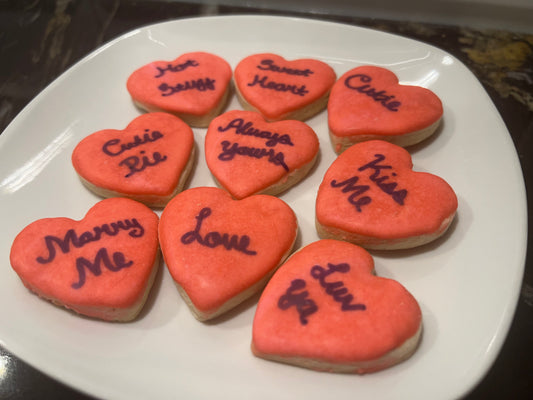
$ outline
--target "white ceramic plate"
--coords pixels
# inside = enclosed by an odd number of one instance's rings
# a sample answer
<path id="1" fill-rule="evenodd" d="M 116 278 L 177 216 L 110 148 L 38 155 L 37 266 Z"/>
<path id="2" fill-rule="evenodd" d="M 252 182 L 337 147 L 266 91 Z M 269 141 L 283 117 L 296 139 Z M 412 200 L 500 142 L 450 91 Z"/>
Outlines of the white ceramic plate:
<path id="1" fill-rule="evenodd" d="M 527 223 L 524 186 L 518 159 L 509 135 L 495 107 L 475 77 L 458 60 L 443 51 L 412 40 L 352 26 L 291 18 L 241 16 L 188 19 L 159 24 L 133 31 L 109 43 L 76 64 L 42 92 L 20 114 L 0 137 L 0 222 L 0 253 L 4 264 L 0 272 L 0 338 L 4 346 L 45 373 L 90 394 L 105 398 L 130 399 L 140 398 L 322 399 L 333 395 L 337 398 L 418 399 L 448 399 L 464 395 L 481 379 L 497 355 L 508 330 L 516 304 L 524 266 Z M 69 162 L 72 149 L 84 136 L 104 128 L 122 129 L 140 113 L 131 102 L 124 84 L 131 71 L 155 59 L 171 60 L 183 53 L 199 49 L 223 56 L 233 67 L 248 54 L 271 51 L 289 59 L 313 57 L 329 63 L 339 75 L 356 66 L 369 63 L 388 67 L 398 75 L 401 82 L 428 87 L 439 95 L 444 104 L 444 125 L 434 138 L 411 149 L 416 170 L 432 172 L 445 178 L 459 194 L 458 218 L 447 235 L 436 243 L 417 250 L 375 254 L 377 274 L 399 280 L 418 300 L 423 310 L 424 334 L 420 348 L 410 360 L 382 372 L 361 376 L 320 373 L 254 358 L 250 351 L 251 327 L 257 298 L 248 302 L 215 323 L 197 323 L 178 294 L 165 267 L 160 275 L 141 318 L 130 324 L 107 323 L 79 317 L 38 298 L 25 289 L 8 264 L 9 250 L 14 236 L 32 220 L 61 215 L 78 219 L 99 199 L 82 186 Z M 317 187 L 335 156 L 329 142 L 325 111 L 308 122 L 321 138 L 321 155 L 318 166 L 308 178 L 281 196 L 293 207 L 300 221 L 302 246 L 317 239 L 314 226 L 314 203 Z M 215 184 L 203 160 L 203 129 L 194 129 L 196 144 L 200 151 L 199 162 L 189 187 Z M 240 108 L 235 98 L 229 108 Z"/>

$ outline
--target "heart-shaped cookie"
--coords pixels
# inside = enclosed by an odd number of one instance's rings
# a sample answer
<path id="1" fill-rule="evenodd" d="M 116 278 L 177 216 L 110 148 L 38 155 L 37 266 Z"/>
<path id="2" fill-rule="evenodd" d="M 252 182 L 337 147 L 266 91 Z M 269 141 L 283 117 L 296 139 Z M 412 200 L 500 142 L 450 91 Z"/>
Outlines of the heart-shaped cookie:
<path id="1" fill-rule="evenodd" d="M 159 237 L 164 258 L 170 272 L 181 294 L 198 320 L 205 320 L 213 318 L 232 308 L 261 289 L 274 271 L 281 264 L 291 251 L 296 237 L 298 225 L 295 214 L 287 204 L 275 197 L 263 195 L 249 197 L 243 200 L 233 200 L 225 190 L 211 187 L 199 187 L 184 191 L 175 197 L 163 211 L 159 229 Z"/>
<path id="2" fill-rule="evenodd" d="M 250 111 L 230 111 L 214 119 L 208 129 L 205 140 L 205 154 L 207 165 L 219 184 L 231 193 L 233 197 L 239 199 L 258 193 L 274 195 L 282 192 L 295 184 L 305 177 L 314 164 L 319 148 L 319 143 L 316 133 L 306 124 L 300 121 L 291 120 L 268 123 L 260 114 Z"/>
<path id="3" fill-rule="evenodd" d="M 136 118 L 123 130 L 107 129 L 96 132 L 86 137 L 77 145 L 72 154 L 72 164 L 84 184 L 96 193 L 104 197 L 122 196 L 140 201 L 150 206 L 159 207 L 163 206 L 178 192 L 182 190 L 193 164 L 194 138 L 191 128 L 177 117 L 167 113 L 147 113 Z"/>
<path id="4" fill-rule="evenodd" d="M 260 357 L 322 371 L 353 373 L 374 372 L 398 363 L 407 358 L 415 351 L 421 335 L 422 325 L 421 311 L 415 299 L 399 282 L 373 275 L 373 259 L 362 247 L 345 242 L 332 240 L 321 240 L 312 243 L 295 253 L 281 266 L 268 283 L 262 294 L 257 307 L 253 325 L 252 352 Z"/>
<path id="5" fill-rule="evenodd" d="M 321 61 L 313 59 L 300 59 L 289 61 L 278 55 L 268 53 L 251 55 L 239 62 L 234 72 L 234 81 L 238 98 L 245 109 L 260 112 L 268 121 L 275 121 L 283 119 L 290 119 L 305 120 L 325 109 L 330 90 L 336 79 L 336 75 L 333 69 L 327 64 Z"/>
<path id="6" fill-rule="evenodd" d="M 134 102 L 140 107 L 149 111 L 166 111 L 177 115 L 191 126 L 204 127 L 208 125 L 211 119 L 220 113 L 229 99 L 232 73 L 230 65 L 223 59 L 213 54 L 202 52 L 193 52 L 184 54 L 172 61 L 154 61 L 134 71 L 127 80 L 127 88 Z"/>
<path id="7" fill-rule="evenodd" d="M 143 204 L 124 198 L 105 199 L 93 206 L 80 222 L 67 218 L 47 218 L 38 220 L 25 227 L 17 236 L 12 244 L 10 256 L 11 265 L 26 287 L 41 297 L 83 315 L 110 321 L 128 321 L 134 319 L 144 305 L 157 271 L 159 262 L 158 229 L 158 216 Z"/>
<path id="8" fill-rule="evenodd" d="M 336 152 L 340 153 L 351 145 L 362 141 L 376 139 L 385 140 L 401 146 L 410 146 L 425 139 L 435 132 L 441 120 L 443 113 L 442 103 L 436 94 L 425 88 L 417 86 L 400 85 L 397 77 L 393 72 L 384 68 L 373 66 L 362 66 L 353 69 L 342 75 L 332 88 L 328 104 L 328 121 L 331 141 Z"/>
<path id="9" fill-rule="evenodd" d="M 454 217 L 458 205 L 456 195 L 448 183 L 436 175 L 414 171 L 410 154 L 403 148 L 388 142 L 376 140 L 355 144 L 339 155 L 326 172 L 318 191 L 316 203 L 316 224 L 319 235 L 323 238 L 332 238 L 346 240 L 370 249 L 397 249 L 415 247 L 436 239 L 446 231 Z"/>

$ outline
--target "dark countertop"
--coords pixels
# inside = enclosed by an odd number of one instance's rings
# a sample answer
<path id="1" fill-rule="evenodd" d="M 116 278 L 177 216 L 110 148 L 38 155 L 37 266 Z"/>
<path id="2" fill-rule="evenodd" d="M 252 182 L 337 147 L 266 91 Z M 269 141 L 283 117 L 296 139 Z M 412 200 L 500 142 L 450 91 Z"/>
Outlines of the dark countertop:
<path id="1" fill-rule="evenodd" d="M 166 20 L 207 15 L 252 14 L 282 14 L 277 12 L 240 7 L 205 5 L 195 3 L 160 1 L 80 0 L 26 0 L 22 1 L 0 1 L 0 133 L 10 123 L 29 101 L 71 65 L 104 43 L 137 27 Z M 528 191 L 533 191 L 533 35 L 518 32 L 429 24 L 415 21 L 403 22 L 352 17 L 298 13 L 282 13 L 288 15 L 321 19 L 368 27 L 416 39 L 441 48 L 461 60 L 481 82 L 499 111 L 512 137 L 518 153 Z M 467 398 L 472 399 L 524 399 L 533 397 L 533 235 L 529 235 L 528 252 L 522 289 L 512 326 L 500 354 L 484 379 Z M 49 398 L 62 399 L 83 399 L 87 397 L 45 376 L 0 347 L 1 365 L 0 398 L 19 399 Z M 529 223 L 531 228 L 532 210 L 533 195 L 528 199 Z"/>

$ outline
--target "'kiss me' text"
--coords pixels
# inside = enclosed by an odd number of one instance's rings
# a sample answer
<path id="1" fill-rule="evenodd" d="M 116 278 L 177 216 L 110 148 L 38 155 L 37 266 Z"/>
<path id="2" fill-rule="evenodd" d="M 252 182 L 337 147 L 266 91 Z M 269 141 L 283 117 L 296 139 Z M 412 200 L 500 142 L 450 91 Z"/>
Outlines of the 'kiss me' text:
<path id="1" fill-rule="evenodd" d="M 404 201 L 408 193 L 407 189 L 397 189 L 398 183 L 390 181 L 391 177 L 387 175 L 382 175 L 382 170 L 391 170 L 393 166 L 381 164 L 387 158 L 382 154 L 375 154 L 374 160 L 358 168 L 358 172 L 369 170 L 373 171 L 369 178 L 379 189 L 391 197 L 393 201 L 400 205 L 404 206 Z M 361 196 L 370 189 L 370 185 L 358 184 L 359 176 L 353 176 L 343 181 L 339 182 L 333 179 L 330 183 L 331 188 L 341 188 L 342 193 L 351 193 L 346 200 L 353 205 L 358 212 L 362 211 L 363 206 L 370 204 L 372 202 L 372 198 L 368 196 Z M 394 172 L 390 172 L 393 178 L 398 175 Z"/>

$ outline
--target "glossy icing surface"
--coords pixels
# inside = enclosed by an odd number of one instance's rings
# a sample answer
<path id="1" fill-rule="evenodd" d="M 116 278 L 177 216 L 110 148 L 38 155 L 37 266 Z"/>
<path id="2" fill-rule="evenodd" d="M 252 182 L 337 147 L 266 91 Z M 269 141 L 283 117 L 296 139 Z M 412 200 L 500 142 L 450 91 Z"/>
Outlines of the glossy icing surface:
<path id="1" fill-rule="evenodd" d="M 326 172 L 318 190 L 316 205 L 316 220 L 325 226 L 376 238 L 393 239 L 432 233 L 439 230 L 444 222 L 454 215 L 458 205 L 456 196 L 452 188 L 441 178 L 432 174 L 414 171 L 410 155 L 405 149 L 384 141 L 368 141 L 351 146 L 336 159 Z"/>
<path id="2" fill-rule="evenodd" d="M 388 69 L 375 66 L 360 66 L 345 72 L 333 86 L 328 104 L 328 122 L 330 130 L 335 136 L 374 135 L 393 136 L 405 134 L 423 129 L 433 124 L 442 117 L 443 109 L 440 99 L 431 91 L 419 86 L 400 85 L 396 75 Z"/>
<path id="3" fill-rule="evenodd" d="M 162 213 L 159 234 L 164 259 L 174 280 L 187 294 L 196 309 L 209 314 L 243 292 L 249 289 L 271 273 L 288 254 L 296 237 L 297 223 L 295 214 L 287 204 L 276 197 L 260 195 L 249 197 L 243 200 L 233 200 L 226 191 L 212 187 L 198 187 L 181 192 L 170 202 Z"/>
<path id="4" fill-rule="evenodd" d="M 94 133 L 81 140 L 72 153 L 72 164 L 80 176 L 94 185 L 109 190 L 127 195 L 142 195 L 169 196 L 175 190 L 186 167 L 194 147 L 194 139 L 192 129 L 180 119 L 168 113 L 157 112 L 144 114 L 132 120 L 124 130 L 106 129 Z"/>
<path id="5" fill-rule="evenodd" d="M 206 134 L 205 145 L 206 162 L 211 172 L 220 184 L 225 188 L 236 198 L 242 198 L 260 192 L 284 179 L 306 165 L 313 162 L 319 150 L 319 143 L 316 133 L 305 123 L 293 120 L 288 121 L 268 122 L 258 113 L 249 111 L 242 111 L 234 110 L 221 115 L 212 121 Z"/>
<path id="6" fill-rule="evenodd" d="M 30 224 L 17 235 L 11 248 L 10 259 L 13 268 L 27 287 L 41 296 L 59 302 L 76 311 L 90 307 L 98 309 L 126 309 L 135 305 L 144 295 L 157 258 L 158 250 L 157 230 L 159 217 L 145 205 L 128 199 L 115 198 L 101 201 L 91 208 L 83 219 L 78 221 L 62 217 L 40 219 Z M 88 315 L 105 319 L 105 312 L 96 311 L 94 315 L 89 311 Z"/>
<path id="7" fill-rule="evenodd" d="M 243 57 L 259 50 L 276 49 L 289 56 L 307 52 L 332 62 L 339 74 L 364 62 L 393 65 L 402 80 L 419 84 L 428 78 L 446 106 L 445 124 L 433 141 L 416 148 L 413 161 L 419 169 L 442 174 L 460 194 L 461 203 L 469 206 L 473 213 L 462 212 L 450 239 L 431 251 L 411 251 L 408 257 L 389 256 L 375 266 L 381 276 L 393 276 L 413 290 L 429 317 L 425 322 L 423 347 L 415 360 L 366 380 L 312 373 L 257 360 L 247 353 L 253 307 L 208 329 L 191 320 L 166 273 L 149 312 L 133 326 L 111 328 L 128 334 L 110 335 L 111 325 L 73 317 L 28 294 L 11 268 L 4 268 L 1 291 L 11 306 L 2 308 L 2 335 L 2 345 L 12 351 L 4 385 L 11 380 L 16 385 L 15 396 L 33 386 L 24 379 L 31 374 L 16 361 L 18 356 L 49 375 L 102 399 L 119 391 L 129 398 L 166 397 L 198 390 L 220 393 L 219 385 L 206 386 L 204 358 L 217 375 L 225 393 L 240 395 L 246 382 L 253 398 L 268 398 L 297 392 L 309 399 L 327 398 L 333 386 L 337 396 L 427 398 L 436 392 L 447 398 L 459 398 L 479 380 L 500 349 L 514 307 L 508 293 L 521 293 L 517 324 L 513 323 L 508 345 L 483 385 L 481 393 L 505 393 L 526 388 L 527 371 L 517 368 L 512 377 L 503 372 L 516 351 L 529 349 L 527 291 L 520 292 L 520 277 L 516 278 L 516 260 L 520 258 L 523 218 L 519 191 L 513 190 L 520 182 L 509 136 L 473 72 L 492 96 L 516 143 L 521 162 L 528 162 L 524 105 L 491 89 L 494 77 L 504 82 L 502 93 L 509 88 L 527 92 L 518 54 L 499 63 L 497 73 L 487 61 L 499 38 L 506 38 L 503 44 L 522 45 L 523 35 L 507 36 L 503 33 L 368 20 L 363 22 L 343 17 L 336 20 L 364 25 L 421 39 L 449 52 L 396 37 L 351 26 L 332 25 L 321 21 L 306 21 L 307 30 L 301 32 L 298 18 L 220 17 L 226 24 L 213 17 L 183 20 L 192 11 L 213 12 L 184 3 L 165 3 L 165 7 L 152 7 L 146 1 L 113 7 L 99 0 L 94 7 L 67 7 L 55 36 L 42 34 L 58 15 L 37 2 L 23 9 L 28 25 L 7 24 L 4 39 L 26 37 L 28 46 L 4 47 L 15 63 L 5 63 L 7 84 L 3 89 L 8 105 L 4 126 L 35 96 L 76 58 L 144 21 L 167 20 L 174 10 L 184 11 L 178 20 L 164 26 L 140 28 L 100 50 L 66 73 L 53 87 L 40 95 L 2 134 L 4 207 L 3 254 L 7 255 L 15 234 L 31 219 L 49 215 L 82 215 L 94 202 L 94 195 L 81 188 L 70 166 L 70 152 L 78 139 L 105 126 L 124 126 L 139 113 L 130 103 L 123 83 L 133 67 L 158 58 L 176 48 L 178 34 L 188 38 L 183 49 L 214 49 L 234 66 Z M 323 146 L 319 167 L 311 177 L 282 197 L 297 210 L 302 209 L 301 199 L 311 197 L 311 205 L 301 213 L 303 245 L 313 239 L 314 196 L 332 152 Z M 31 181 L 16 179 L 39 154 L 50 163 Z M 50 143 L 62 143 L 66 129 L 71 136 L 70 144 L 53 153 L 45 153 Z M 327 132 L 324 113 L 309 122 L 318 133 Z M 198 165 L 193 178 L 195 184 L 214 184 Z M 69 110 L 50 117 L 51 102 Z M 177 373 L 195 378 L 176 388 Z M 457 337 L 457 326 L 468 325 L 469 315 L 479 317 Z M 35 378 L 38 393 L 48 392 L 41 376 Z M 265 373 L 275 379 L 276 385 L 263 385 Z M 60 53 L 43 51 L 57 44 L 65 50 Z M 158 363 L 138 363 L 136 360 L 157 357 Z M 484 183 L 499 180 L 499 191 Z M 110 352 L 123 352 L 124 357 L 108 357 Z M 482 61 L 470 62 L 470 50 Z M 85 351 L 83 366 L 79 364 L 79 351 Z M 60 360 L 48 357 L 51 351 L 62 356 Z M 261 38 L 264 48 L 258 49 L 255 38 Z M 147 331 L 158 340 L 145 340 Z M 454 287 L 454 297 L 449 297 L 448 286 Z M 232 368 L 225 368 L 228 359 L 234 360 Z M 33 340 L 38 325 L 40 341 Z M 83 349 L 79 345 L 79 336 L 84 334 Z M 93 18 L 96 11 L 107 18 Z M 244 357 L 237 357 L 234 350 L 239 349 Z M 492 234 L 503 229 L 508 235 Z M 495 153 L 502 162 L 493 163 Z M 322 40 L 309 41 L 310 35 Z M 27 210 L 29 200 L 35 208 Z M 43 57 L 31 60 L 35 53 Z"/>
<path id="8" fill-rule="evenodd" d="M 327 95 L 336 78 L 334 70 L 327 64 L 319 60 L 307 59 L 287 60 L 277 54 L 262 53 L 248 56 L 239 62 L 234 71 L 234 80 L 239 93 L 252 107 L 258 111 L 268 120 L 275 120 L 282 119 L 289 113 L 313 103 L 322 97 Z"/>
<path id="9" fill-rule="evenodd" d="M 184 53 L 173 61 L 154 61 L 134 71 L 127 80 L 127 89 L 134 100 L 148 107 L 175 113 L 183 113 L 198 116 L 207 114 L 216 107 L 223 99 L 231 79 L 232 73 L 230 65 L 222 58 L 214 54 L 202 52 Z"/>
<path id="10" fill-rule="evenodd" d="M 398 282 L 373 275 L 374 264 L 371 255 L 359 246 L 335 240 L 321 240 L 312 243 L 294 253 L 274 275 L 265 289 L 259 301 L 253 324 L 253 346 L 259 354 L 274 354 L 288 358 L 298 357 L 331 363 L 346 364 L 377 359 L 392 351 L 417 333 L 422 320 L 421 311 L 415 298 Z"/>

